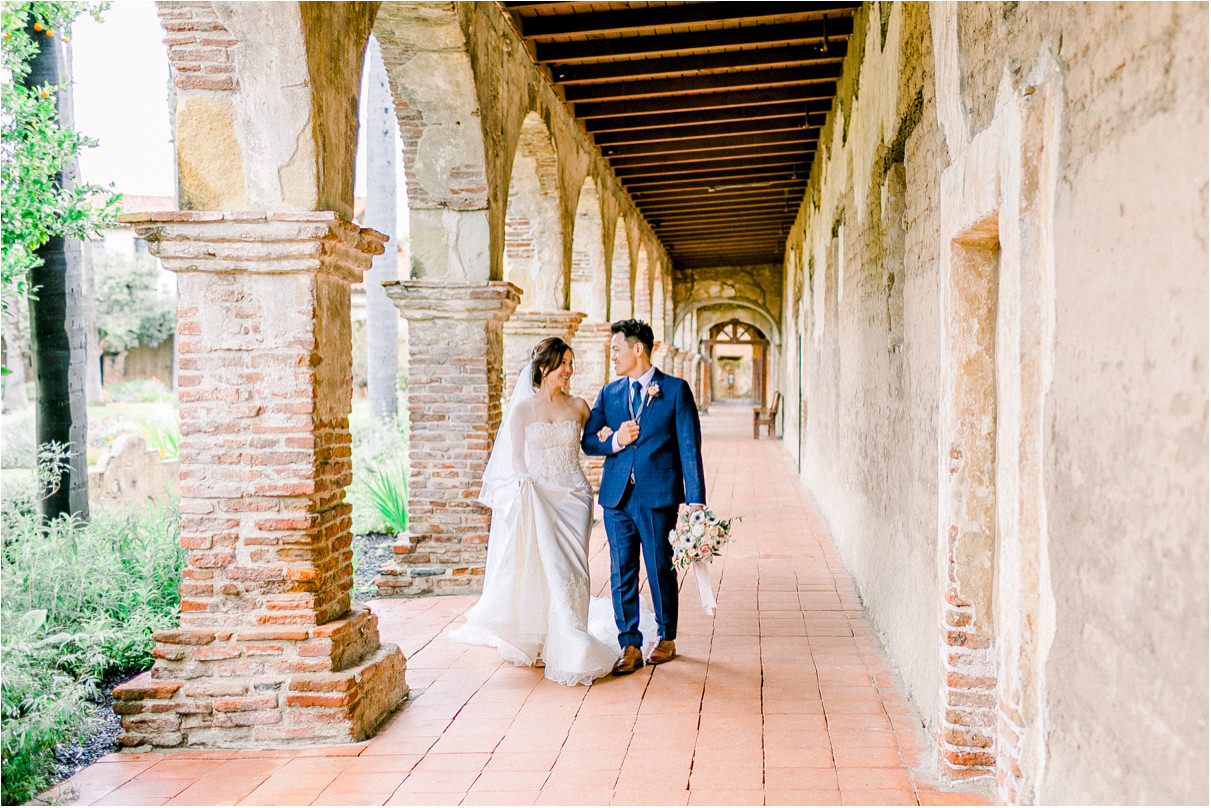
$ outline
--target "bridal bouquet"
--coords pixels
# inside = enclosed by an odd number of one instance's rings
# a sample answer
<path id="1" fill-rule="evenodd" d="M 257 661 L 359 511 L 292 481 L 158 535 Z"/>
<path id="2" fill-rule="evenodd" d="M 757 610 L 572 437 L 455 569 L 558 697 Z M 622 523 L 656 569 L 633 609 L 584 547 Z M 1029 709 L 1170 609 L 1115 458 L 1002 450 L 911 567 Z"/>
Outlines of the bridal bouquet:
<path id="1" fill-rule="evenodd" d="M 720 519 L 711 511 L 705 508 L 692 511 L 683 503 L 679 508 L 677 524 L 669 535 L 669 541 L 673 548 L 673 560 L 676 567 L 683 568 L 695 563 L 709 561 L 720 554 L 721 547 L 730 540 L 730 531 L 733 523 L 740 521 L 742 517 L 735 517 L 728 519 Z"/>
<path id="2" fill-rule="evenodd" d="M 721 554 L 721 547 L 730 540 L 730 532 L 733 524 L 740 521 L 742 517 L 720 519 L 711 511 L 705 508 L 693 510 L 683 503 L 679 508 L 677 523 L 667 538 L 673 550 L 673 560 L 675 567 L 684 568 L 692 566 L 702 606 L 708 615 L 715 615 L 716 604 L 705 565 L 714 557 Z"/>

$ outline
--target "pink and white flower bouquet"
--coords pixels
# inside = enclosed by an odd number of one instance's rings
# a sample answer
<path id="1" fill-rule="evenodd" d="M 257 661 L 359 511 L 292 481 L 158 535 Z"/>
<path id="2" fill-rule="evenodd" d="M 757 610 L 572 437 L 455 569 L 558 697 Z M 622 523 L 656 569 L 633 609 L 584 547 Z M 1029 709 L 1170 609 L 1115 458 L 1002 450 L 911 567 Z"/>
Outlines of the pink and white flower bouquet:
<path id="1" fill-rule="evenodd" d="M 673 562 L 676 567 L 685 568 L 694 563 L 708 562 L 714 557 L 720 555 L 722 546 L 730 540 L 730 532 L 733 524 L 740 521 L 742 517 L 734 517 L 727 519 L 721 519 L 708 509 L 704 508 L 692 510 L 683 503 L 679 508 L 677 523 L 669 535 L 668 539 L 673 549 Z"/>
<path id="2" fill-rule="evenodd" d="M 730 533 L 733 525 L 742 519 L 738 516 L 722 520 L 707 508 L 692 509 L 683 503 L 679 508 L 677 523 L 667 538 L 672 548 L 674 565 L 679 568 L 692 567 L 703 609 L 709 615 L 714 615 L 716 606 L 706 565 L 716 556 L 721 555 L 721 547 L 730 540 Z"/>

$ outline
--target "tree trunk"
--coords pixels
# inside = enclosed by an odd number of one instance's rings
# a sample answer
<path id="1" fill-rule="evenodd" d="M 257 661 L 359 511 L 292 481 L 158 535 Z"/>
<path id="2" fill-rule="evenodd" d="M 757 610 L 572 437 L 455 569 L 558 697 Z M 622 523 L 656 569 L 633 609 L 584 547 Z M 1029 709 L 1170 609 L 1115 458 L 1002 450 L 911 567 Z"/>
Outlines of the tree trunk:
<path id="1" fill-rule="evenodd" d="M 371 270 L 364 275 L 367 315 L 367 381 L 371 410 L 376 418 L 393 419 L 397 417 L 399 310 L 387 297 L 381 285 L 382 281 L 398 279 L 397 255 L 395 122 L 391 91 L 377 40 L 371 36 L 367 51 L 367 135 L 366 140 L 367 192 L 365 225 L 389 236 L 384 253 L 374 257 Z"/>
<path id="2" fill-rule="evenodd" d="M 57 486 L 46 486 L 40 510 L 45 521 L 63 514 L 76 514 L 87 519 L 86 414 L 84 400 L 84 335 L 81 299 L 82 295 L 78 244 L 73 268 L 69 259 L 70 248 L 65 238 L 54 236 L 36 252 L 43 263 L 31 272 L 30 283 L 36 289 L 37 300 L 31 299 L 31 343 L 38 394 L 36 417 L 36 439 L 39 446 L 54 442 L 69 446 L 69 467 Z M 58 83 L 67 72 L 55 39 L 33 31 L 31 18 L 29 33 L 38 46 L 26 83 L 31 87 Z M 71 117 L 70 95 L 60 99 L 59 116 L 70 127 Z M 61 186 L 65 179 L 62 170 L 54 179 Z"/>

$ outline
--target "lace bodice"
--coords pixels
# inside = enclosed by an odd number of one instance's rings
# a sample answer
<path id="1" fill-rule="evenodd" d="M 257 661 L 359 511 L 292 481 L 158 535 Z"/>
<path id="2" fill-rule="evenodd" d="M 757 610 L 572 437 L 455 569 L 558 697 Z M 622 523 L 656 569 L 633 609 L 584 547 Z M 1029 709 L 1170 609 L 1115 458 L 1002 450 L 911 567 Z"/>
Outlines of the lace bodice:
<path id="1" fill-rule="evenodd" d="M 572 420 L 553 422 L 538 421 L 527 424 L 525 428 L 526 464 L 534 480 L 561 487 L 579 487 L 587 483 L 580 465 L 580 446 L 581 428 L 579 422 Z"/>

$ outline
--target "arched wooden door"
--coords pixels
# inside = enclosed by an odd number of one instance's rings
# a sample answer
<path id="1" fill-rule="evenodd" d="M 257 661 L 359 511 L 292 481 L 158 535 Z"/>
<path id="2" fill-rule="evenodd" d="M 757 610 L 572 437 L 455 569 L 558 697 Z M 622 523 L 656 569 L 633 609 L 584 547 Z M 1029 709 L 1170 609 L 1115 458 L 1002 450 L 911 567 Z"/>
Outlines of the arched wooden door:
<path id="1" fill-rule="evenodd" d="M 708 339 L 703 342 L 703 354 L 709 361 L 706 377 L 710 379 L 709 396 L 710 400 L 742 398 L 748 391 L 755 406 L 765 406 L 768 370 L 769 342 L 761 330 L 754 326 L 736 319 L 714 325 L 710 330 Z M 736 374 L 743 371 L 745 353 L 740 346 L 751 346 L 751 383 L 746 387 Z"/>

